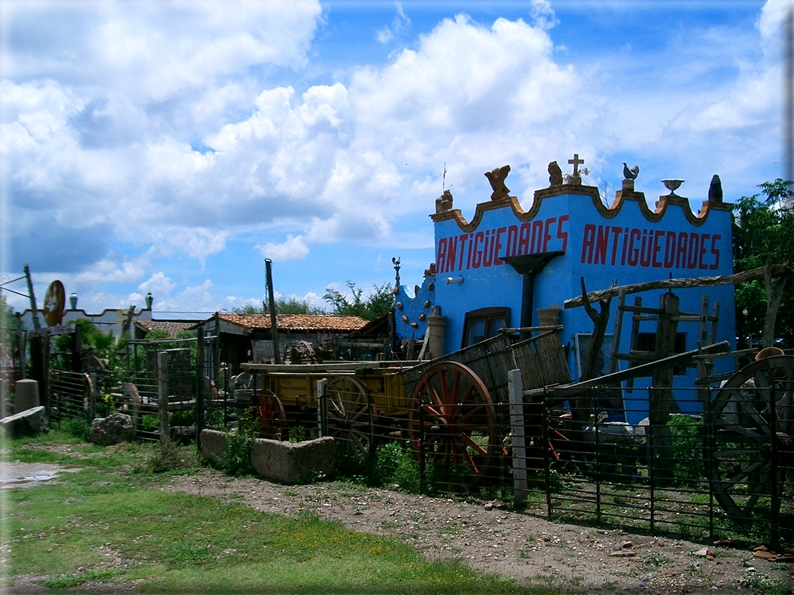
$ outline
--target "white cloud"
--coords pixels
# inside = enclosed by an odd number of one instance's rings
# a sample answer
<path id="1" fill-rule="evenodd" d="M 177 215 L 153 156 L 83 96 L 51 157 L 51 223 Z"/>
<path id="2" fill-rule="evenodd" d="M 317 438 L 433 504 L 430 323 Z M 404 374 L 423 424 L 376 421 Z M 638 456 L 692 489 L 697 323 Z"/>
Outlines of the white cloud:
<path id="1" fill-rule="evenodd" d="M 392 41 L 397 37 L 404 33 L 405 29 L 411 25 L 411 21 L 404 11 L 401 3 L 397 2 L 395 6 L 397 13 L 393 19 L 391 25 L 383 27 L 382 29 L 378 30 L 375 37 L 378 42 L 382 44 L 387 44 Z"/>
<path id="2" fill-rule="evenodd" d="M 145 273 L 145 263 L 140 261 L 126 261 L 119 264 L 114 260 L 107 259 L 97 263 L 89 270 L 77 274 L 74 278 L 77 283 L 111 283 L 134 282 L 141 278 Z"/>
<path id="3" fill-rule="evenodd" d="M 289 234 L 286 241 L 280 244 L 270 243 L 254 246 L 259 251 L 263 257 L 268 258 L 275 262 L 282 262 L 296 260 L 303 260 L 309 253 L 309 249 L 305 242 L 305 238 L 302 235 L 296 236 Z"/>
<path id="4" fill-rule="evenodd" d="M 159 272 L 152 274 L 150 278 L 139 285 L 138 288 L 141 292 L 146 293 L 150 292 L 155 296 L 160 297 L 169 295 L 176 285 L 173 281 L 162 272 Z"/>

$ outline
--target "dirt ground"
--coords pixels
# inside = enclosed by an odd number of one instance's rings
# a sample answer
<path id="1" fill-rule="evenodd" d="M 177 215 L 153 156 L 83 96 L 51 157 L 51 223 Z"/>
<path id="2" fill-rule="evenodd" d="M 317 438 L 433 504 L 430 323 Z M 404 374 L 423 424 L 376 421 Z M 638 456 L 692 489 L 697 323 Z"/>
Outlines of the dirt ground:
<path id="1" fill-rule="evenodd" d="M 670 594 L 697 593 L 781 593 L 780 586 L 794 586 L 794 563 L 776 562 L 755 556 L 752 542 L 738 549 L 630 533 L 624 531 L 551 522 L 537 508 L 518 512 L 499 502 L 468 502 L 408 494 L 396 490 L 369 488 L 347 482 L 328 482 L 298 486 L 285 486 L 254 478 L 233 478 L 213 469 L 203 468 L 194 474 L 163 478 L 162 489 L 200 495 L 243 504 L 265 512 L 295 517 L 305 510 L 358 531 L 394 537 L 416 548 L 430 559 L 457 558 L 474 569 L 510 577 L 525 585 L 541 585 L 579 592 Z M 4 468 L 7 488 L 39 483 L 18 480 L 40 474 L 44 469 L 29 469 L 23 464 Z M 23 580 L 13 592 L 26 592 Z M 47 465 L 47 474 L 58 470 Z"/>
<path id="2" fill-rule="evenodd" d="M 551 522 L 543 518 L 540 510 L 513 511 L 497 502 L 466 502 L 408 494 L 390 490 L 370 488 L 344 482 L 330 482 L 300 486 L 284 486 L 253 478 L 232 478 L 214 470 L 204 470 L 196 475 L 173 477 L 165 489 L 241 502 L 258 510 L 295 517 L 302 511 L 313 511 L 323 518 L 339 522 L 354 530 L 394 537 L 418 549 L 429 558 L 457 558 L 476 569 L 514 578 L 521 584 L 551 585 L 583 592 L 618 592 L 659 594 L 747 592 L 770 592 L 772 585 L 794 585 L 794 564 L 765 560 L 754 555 L 753 547 L 760 544 L 748 544 L 740 549 L 628 533 L 624 531 L 580 526 Z"/>

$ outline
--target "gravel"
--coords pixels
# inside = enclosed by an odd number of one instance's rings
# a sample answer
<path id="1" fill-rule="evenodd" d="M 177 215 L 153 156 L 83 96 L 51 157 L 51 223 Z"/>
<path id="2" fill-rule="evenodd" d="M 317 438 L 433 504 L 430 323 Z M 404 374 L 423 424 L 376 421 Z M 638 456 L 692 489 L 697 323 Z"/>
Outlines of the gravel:
<path id="1" fill-rule="evenodd" d="M 524 585 L 544 585 L 590 593 L 594 591 L 665 594 L 738 592 L 742 593 L 780 591 L 794 584 L 794 565 L 755 558 L 751 545 L 738 549 L 629 533 L 622 530 L 587 527 L 548 521 L 540 509 L 529 509 L 518 512 L 499 502 L 470 502 L 409 494 L 394 490 L 370 488 L 347 482 L 329 482 L 299 486 L 284 486 L 253 478 L 231 478 L 215 470 L 204 469 L 197 474 L 168 478 L 165 489 L 212 497 L 242 503 L 261 511 L 295 517 L 304 511 L 316 513 L 321 518 L 336 521 L 353 530 L 394 537 L 416 548 L 430 559 L 455 558 L 477 570 L 509 577 Z"/>

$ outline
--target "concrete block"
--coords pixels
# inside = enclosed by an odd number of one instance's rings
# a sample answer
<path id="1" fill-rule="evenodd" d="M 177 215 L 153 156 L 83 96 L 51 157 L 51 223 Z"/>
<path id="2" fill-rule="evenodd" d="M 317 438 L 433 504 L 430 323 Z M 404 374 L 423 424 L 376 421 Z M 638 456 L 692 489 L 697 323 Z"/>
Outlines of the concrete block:
<path id="1" fill-rule="evenodd" d="M 321 474 L 327 475 L 331 474 L 334 468 L 334 461 L 335 441 L 331 436 L 298 443 L 293 443 L 264 439 L 255 439 L 251 455 L 251 463 L 256 473 L 262 478 L 287 484 L 308 483 Z"/>
<path id="2" fill-rule="evenodd" d="M 7 436 L 14 437 L 29 435 L 34 435 L 48 431 L 48 422 L 44 406 L 40 406 L 28 409 L 4 418 L 0 421 L 0 425 L 5 431 Z"/>
<path id="3" fill-rule="evenodd" d="M 18 380 L 15 385 L 15 397 L 14 399 L 16 412 L 21 412 L 40 406 L 38 384 L 37 380 L 25 379 L 23 380 Z"/>
<path id="4" fill-rule="evenodd" d="M 227 437 L 226 433 L 215 430 L 207 429 L 202 429 L 200 436 L 200 450 L 203 457 L 212 463 L 218 465 L 226 465 L 225 453 L 227 446 Z"/>

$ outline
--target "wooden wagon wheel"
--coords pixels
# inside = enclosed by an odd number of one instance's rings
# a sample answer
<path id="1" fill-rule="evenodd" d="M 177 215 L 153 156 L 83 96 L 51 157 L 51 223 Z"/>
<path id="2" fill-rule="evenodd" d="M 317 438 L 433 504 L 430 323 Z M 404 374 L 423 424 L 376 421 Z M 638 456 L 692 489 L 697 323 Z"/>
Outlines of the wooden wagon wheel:
<path id="1" fill-rule="evenodd" d="M 45 320 L 48 326 L 56 326 L 60 324 L 63 318 L 65 303 L 65 290 L 62 282 L 58 280 L 54 280 L 48 287 L 45 294 L 44 299 L 43 311 Z"/>
<path id="2" fill-rule="evenodd" d="M 787 468 L 791 475 L 794 459 L 794 356 L 776 356 L 751 363 L 734 374 L 721 388 L 714 398 L 705 417 L 705 428 L 713 427 L 713 437 L 707 437 L 704 452 L 708 473 L 716 499 L 728 515 L 738 520 L 748 520 L 757 515 L 763 516 L 771 511 L 773 488 L 779 497 L 783 490 Z M 772 456 L 773 447 L 777 452 L 776 462 L 777 470 L 773 478 Z M 779 512 L 780 497 L 777 502 Z"/>
<path id="3" fill-rule="evenodd" d="M 465 469 L 469 480 L 473 483 L 486 476 L 491 468 L 497 465 L 497 456 L 501 443 L 497 415 L 488 390 L 478 376 L 468 367 L 460 363 L 448 361 L 438 363 L 430 367 L 418 381 L 411 400 L 409 414 L 410 439 L 415 452 L 419 457 L 422 446 L 421 439 L 423 434 L 426 460 L 448 472 Z M 420 404 L 422 408 L 420 427 Z"/>
<path id="4" fill-rule="evenodd" d="M 329 378 L 326 388 L 327 393 L 326 412 L 329 435 L 343 442 L 349 453 L 359 456 L 369 454 L 374 444 L 374 421 L 376 412 L 367 388 L 358 378 L 351 376 L 336 376 Z"/>
<path id="5" fill-rule="evenodd" d="M 256 393 L 254 398 L 260 425 L 259 437 L 274 440 L 282 441 L 286 436 L 284 426 L 286 419 L 286 414 L 280 398 L 271 391 L 267 390 L 263 390 Z"/>

